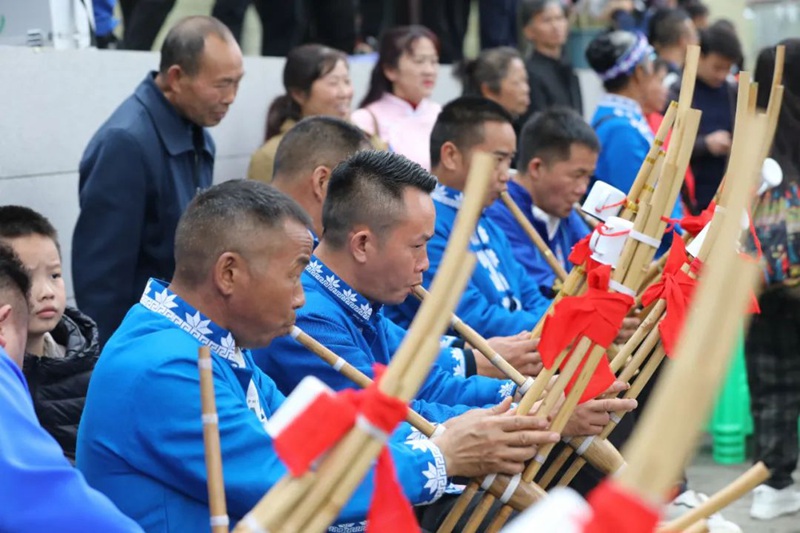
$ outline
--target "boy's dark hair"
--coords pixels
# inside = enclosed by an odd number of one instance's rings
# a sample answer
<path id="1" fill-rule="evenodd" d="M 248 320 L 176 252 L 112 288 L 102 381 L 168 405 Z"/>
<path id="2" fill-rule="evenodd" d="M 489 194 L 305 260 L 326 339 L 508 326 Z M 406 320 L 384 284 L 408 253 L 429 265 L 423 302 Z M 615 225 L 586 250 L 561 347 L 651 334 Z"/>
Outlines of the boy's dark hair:
<path id="1" fill-rule="evenodd" d="M 369 140 L 363 130 L 341 119 L 327 116 L 313 116 L 301 120 L 286 133 L 279 144 L 275 156 L 273 181 L 291 180 L 312 171 L 319 165 L 333 167 L 346 158 L 362 149 L 370 149 Z"/>
<path id="2" fill-rule="evenodd" d="M 525 27 L 530 21 L 534 17 L 541 13 L 549 4 L 557 4 L 563 9 L 563 5 L 560 0 L 520 0 L 518 11 L 518 21 L 520 27 Z"/>
<path id="3" fill-rule="evenodd" d="M 651 44 L 656 47 L 671 46 L 677 45 L 687 30 L 686 21 L 690 20 L 690 16 L 684 9 L 676 8 L 659 8 L 653 15 L 650 20 L 648 28 L 648 39 Z"/>
<path id="4" fill-rule="evenodd" d="M 483 128 L 485 123 L 491 121 L 513 124 L 513 118 L 507 110 L 497 103 L 482 97 L 472 96 L 462 96 L 445 105 L 438 116 L 431 133 L 430 142 L 430 155 L 432 168 L 439 164 L 441 148 L 447 141 L 454 144 L 462 151 L 467 151 L 472 147 L 482 142 L 484 138 Z"/>
<path id="5" fill-rule="evenodd" d="M 322 240 L 334 249 L 341 249 L 346 243 L 348 235 L 355 225 L 363 224 L 381 238 L 389 232 L 404 213 L 403 193 L 408 186 L 430 194 L 437 184 L 436 178 L 419 165 L 396 153 L 370 150 L 357 153 L 338 165 L 332 173 L 322 214 L 323 234 Z"/>
<path id="6" fill-rule="evenodd" d="M 30 294 L 31 282 L 28 272 L 12 248 L 4 243 L 0 242 L 0 306 L 10 302 L 5 301 L 15 296 L 22 299 L 26 304 L 23 314 L 28 315 L 27 302 Z"/>
<path id="7" fill-rule="evenodd" d="M 175 277 L 190 287 L 196 287 L 204 280 L 221 254 L 231 250 L 247 257 L 247 250 L 252 244 L 253 230 L 282 229 L 286 220 L 294 220 L 307 227 L 311 225 L 310 217 L 296 202 L 276 189 L 261 182 L 250 180 L 231 180 L 211 187 L 195 196 L 179 220 L 175 238 L 175 258 L 176 264 Z"/>
<path id="8" fill-rule="evenodd" d="M 715 53 L 737 64 L 742 60 L 743 56 L 741 44 L 738 38 L 734 32 L 727 29 L 723 26 L 717 25 L 713 25 L 708 28 L 700 32 L 700 40 L 701 54 L 704 56 Z"/>
<path id="9" fill-rule="evenodd" d="M 34 210 L 24 206 L 12 205 L 0 206 L 0 240 L 37 235 L 49 238 L 53 241 L 60 253 L 57 231 L 48 219 Z"/>
<path id="10" fill-rule="evenodd" d="M 159 70 L 161 75 L 166 75 L 171 66 L 177 65 L 189 76 L 194 76 L 199 72 L 206 39 L 209 35 L 215 35 L 223 40 L 235 42 L 234 37 L 226 25 L 217 19 L 209 16 L 190 16 L 179 21 L 169 30 L 162 45 Z"/>
<path id="11" fill-rule="evenodd" d="M 570 159 L 572 144 L 580 144 L 595 152 L 599 152 L 600 146 L 598 138 L 591 126 L 573 109 L 561 106 L 555 106 L 545 111 L 534 115 L 525 123 L 520 136 L 520 150 L 517 165 L 521 172 L 525 172 L 531 160 L 537 157 L 549 164 Z"/>

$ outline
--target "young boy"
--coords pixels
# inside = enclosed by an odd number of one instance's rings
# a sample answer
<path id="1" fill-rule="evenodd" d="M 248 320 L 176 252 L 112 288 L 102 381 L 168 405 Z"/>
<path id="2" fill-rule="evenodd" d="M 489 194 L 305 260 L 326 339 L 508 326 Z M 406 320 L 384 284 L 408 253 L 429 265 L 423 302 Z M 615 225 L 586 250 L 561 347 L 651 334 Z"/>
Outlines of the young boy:
<path id="1" fill-rule="evenodd" d="M 10 246 L 16 253 L 29 272 L 31 279 L 30 312 L 23 370 L 29 386 L 35 410 L 41 424 L 59 443 L 68 459 L 74 463 L 76 437 L 91 373 L 99 353 L 97 329 L 93 321 L 75 309 L 66 307 L 66 296 L 56 230 L 46 218 L 29 208 L 18 206 L 1 206 L 0 211 L 0 241 Z"/>
<path id="2" fill-rule="evenodd" d="M 29 316 L 30 279 L 19 259 L 9 247 L 0 242 L 0 429 L 0 502 L 0 528 L 4 531 L 59 531 L 65 533 L 88 531 L 101 531 L 111 533 L 141 533 L 141 529 L 125 516 L 103 495 L 89 487 L 82 475 L 65 459 L 58 444 L 42 428 L 36 419 L 25 380 L 20 370 L 23 363 Z"/>

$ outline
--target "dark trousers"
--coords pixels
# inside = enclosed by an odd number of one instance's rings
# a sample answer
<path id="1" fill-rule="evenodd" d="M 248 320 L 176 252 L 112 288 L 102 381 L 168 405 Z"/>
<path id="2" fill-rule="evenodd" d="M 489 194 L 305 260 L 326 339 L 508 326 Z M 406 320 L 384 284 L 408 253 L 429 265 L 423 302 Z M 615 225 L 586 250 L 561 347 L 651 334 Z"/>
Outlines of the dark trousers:
<path id="1" fill-rule="evenodd" d="M 286 56 L 290 49 L 301 43 L 301 36 L 299 30 L 300 7 L 295 0 L 254 0 L 253 2 L 262 25 L 262 31 L 261 54 L 267 56 Z M 237 41 L 241 43 L 241 38 L 243 23 L 246 11 L 252 0 L 216 0 L 212 10 L 212 15 L 228 26 Z"/>
<path id="2" fill-rule="evenodd" d="M 746 359 L 751 401 L 751 411 L 754 422 L 754 461 L 762 460 L 773 473 L 767 484 L 779 490 L 793 484 L 792 474 L 798 464 L 798 418 L 800 414 L 800 287 L 768 289 L 760 298 L 761 313 L 753 316 L 749 334 L 746 343 Z"/>
<path id="3" fill-rule="evenodd" d="M 480 0 L 479 5 L 480 31 L 480 46 L 482 50 L 502 46 L 508 46 L 517 47 L 517 0 Z"/>
<path id="4" fill-rule="evenodd" d="M 124 33 L 122 41 L 122 48 L 130 50 L 137 50 L 148 51 L 152 48 L 154 41 L 167 17 L 174 6 L 176 0 L 120 0 L 124 29 Z"/>
<path id="5" fill-rule="evenodd" d="M 436 34 L 440 42 L 440 62 L 445 63 L 453 63 L 463 59 L 463 45 L 468 23 L 470 4 L 470 0 L 423 0 L 421 4 L 421 22 Z"/>

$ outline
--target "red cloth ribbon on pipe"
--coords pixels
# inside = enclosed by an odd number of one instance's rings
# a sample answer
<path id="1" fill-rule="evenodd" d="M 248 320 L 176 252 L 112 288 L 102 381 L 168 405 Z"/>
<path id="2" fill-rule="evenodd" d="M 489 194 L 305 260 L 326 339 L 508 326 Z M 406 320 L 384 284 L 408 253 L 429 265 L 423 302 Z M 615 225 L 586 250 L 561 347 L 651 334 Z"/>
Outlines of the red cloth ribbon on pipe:
<path id="1" fill-rule="evenodd" d="M 617 336 L 624 320 L 635 299 L 627 295 L 607 291 L 612 269 L 609 265 L 598 265 L 589 272 L 587 277 L 588 287 L 586 294 L 562 298 L 555 306 L 553 314 L 546 317 L 540 343 L 538 349 L 545 367 L 551 368 L 560 353 L 583 336 L 587 337 L 595 344 L 608 347 Z M 614 382 L 614 376 L 605 359 L 598 366 L 580 400 L 582 402 L 595 397 L 606 390 Z M 585 361 L 582 361 L 580 366 L 567 387 L 567 391 L 571 389 Z M 570 358 L 566 357 L 564 363 Z"/>
<path id="2" fill-rule="evenodd" d="M 593 232 L 591 232 L 577 242 L 573 247 L 567 259 L 574 265 L 577 266 L 584 264 L 590 256 L 592 252 L 589 243 Z"/>
<path id="3" fill-rule="evenodd" d="M 611 480 L 605 480 L 588 495 L 587 501 L 593 511 L 593 515 L 589 522 L 584 525 L 583 533 L 651 533 L 655 531 L 660 517 L 658 509 L 644 501 L 640 496 L 618 486 Z"/>
<path id="4" fill-rule="evenodd" d="M 712 201 L 707 208 L 697 215 L 688 215 L 682 218 L 679 223 L 682 228 L 691 235 L 695 237 L 699 234 L 706 225 L 710 222 L 713 217 L 716 205 L 715 202 Z"/>
<path id="5" fill-rule="evenodd" d="M 567 259 L 575 266 L 585 265 L 585 271 L 588 272 L 600 264 L 591 258 L 592 251 L 589 243 L 593 232 L 591 232 L 576 243 L 573 247 Z M 599 224 L 598 228 L 602 227 Z"/>
<path id="6" fill-rule="evenodd" d="M 661 279 L 646 290 L 642 296 L 642 305 L 647 306 L 659 299 L 666 299 L 666 309 L 664 318 L 659 322 L 659 329 L 666 354 L 671 355 L 682 330 L 687 314 L 690 300 L 696 287 L 696 280 L 680 269 L 688 261 L 684 242 L 679 236 L 674 235 Z"/>
<path id="7" fill-rule="evenodd" d="M 376 380 L 365 390 L 346 389 L 336 394 L 321 394 L 273 440 L 274 448 L 293 476 L 300 476 L 309 470 L 314 461 L 339 441 L 361 419 L 374 428 L 387 435 L 407 416 L 408 406 L 403 402 L 380 391 L 378 387 L 379 377 L 385 368 L 381 365 L 374 365 Z M 398 483 L 390 451 L 386 445 L 381 451 L 377 461 L 375 476 L 375 488 L 367 519 L 367 531 L 375 532 L 392 531 L 420 531 L 412 508 Z"/>

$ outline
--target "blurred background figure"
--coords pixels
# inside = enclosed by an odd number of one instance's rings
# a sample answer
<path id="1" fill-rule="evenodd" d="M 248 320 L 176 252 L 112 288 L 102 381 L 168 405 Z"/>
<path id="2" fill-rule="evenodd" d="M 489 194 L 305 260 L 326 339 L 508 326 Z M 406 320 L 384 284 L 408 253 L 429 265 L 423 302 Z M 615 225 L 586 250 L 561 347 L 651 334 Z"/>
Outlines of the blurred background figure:
<path id="1" fill-rule="evenodd" d="M 342 52 L 319 44 L 306 44 L 289 51 L 283 73 L 283 84 L 286 92 L 273 100 L 269 108 L 266 124 L 265 143 L 252 156 L 248 170 L 248 178 L 269 183 L 272 179 L 275 153 L 283 135 L 301 119 L 310 116 L 323 115 L 346 119 L 350 115 L 353 92 L 346 55 Z"/>
<path id="2" fill-rule="evenodd" d="M 669 87 L 680 79 L 688 47 L 699 43 L 697 30 L 687 12 L 679 8 L 663 8 L 656 11 L 650 20 L 649 29 L 649 40 L 659 57 L 665 62 L 668 69 L 668 74 L 664 79 L 665 86 Z"/>
<path id="3" fill-rule="evenodd" d="M 764 461 L 773 475 L 765 484 L 756 488 L 750 514 L 755 519 L 770 519 L 800 511 L 800 493 L 796 490 L 792 476 L 798 465 L 798 418 L 800 414 L 800 277 L 800 261 L 798 257 L 798 227 L 792 218 L 797 216 L 800 199 L 797 191 L 800 184 L 800 150 L 797 143 L 800 138 L 800 39 L 791 39 L 781 42 L 787 46 L 783 83 L 785 90 L 771 157 L 777 161 L 783 172 L 783 182 L 763 196 L 754 220 L 769 268 L 766 273 L 768 283 L 759 299 L 761 313 L 754 315 L 746 342 L 746 360 L 751 399 L 751 411 L 754 423 L 754 461 Z M 756 62 L 754 80 L 759 83 L 758 106 L 763 108 L 767 106 L 775 61 L 775 46 L 762 49 Z"/>
<path id="4" fill-rule="evenodd" d="M 737 92 L 736 84 L 732 77 L 732 68 L 742 60 L 741 44 L 735 34 L 722 27 L 712 26 L 700 33 L 700 42 L 701 50 L 692 106 L 702 112 L 697 138 L 690 161 L 692 171 L 695 177 L 695 197 L 690 199 L 691 211 L 696 214 L 705 209 L 716 194 L 725 172 L 731 147 Z M 671 85 L 669 100 L 677 100 L 680 90 L 680 80 Z"/>
<path id="5" fill-rule="evenodd" d="M 352 122 L 371 135 L 376 135 L 385 142 L 392 151 L 402 154 L 425 168 L 430 169 L 429 137 L 435 121 L 441 109 L 440 105 L 430 100 L 438 76 L 439 60 L 439 42 L 435 34 L 422 25 L 393 27 L 383 34 L 379 48 L 379 57 L 373 69 L 368 90 L 358 109 L 352 115 Z"/>
<path id="6" fill-rule="evenodd" d="M 522 122 L 535 113 L 546 109 L 554 105 L 563 105 L 582 113 L 582 95 L 578 78 L 571 65 L 564 57 L 564 49 L 569 31 L 569 24 L 565 10 L 559 0 L 521 0 L 519 21 L 524 37 L 532 46 L 532 50 L 525 62 L 528 74 L 530 90 L 530 104 L 527 113 L 523 115 Z"/>
<path id="7" fill-rule="evenodd" d="M 476 59 L 463 61 L 456 70 L 456 74 L 461 80 L 463 87 L 462 95 L 482 96 L 496 102 L 505 108 L 515 119 L 515 129 L 518 139 L 522 124 L 519 118 L 526 113 L 530 103 L 528 76 L 520 54 L 515 48 L 505 46 L 482 51 Z"/>

